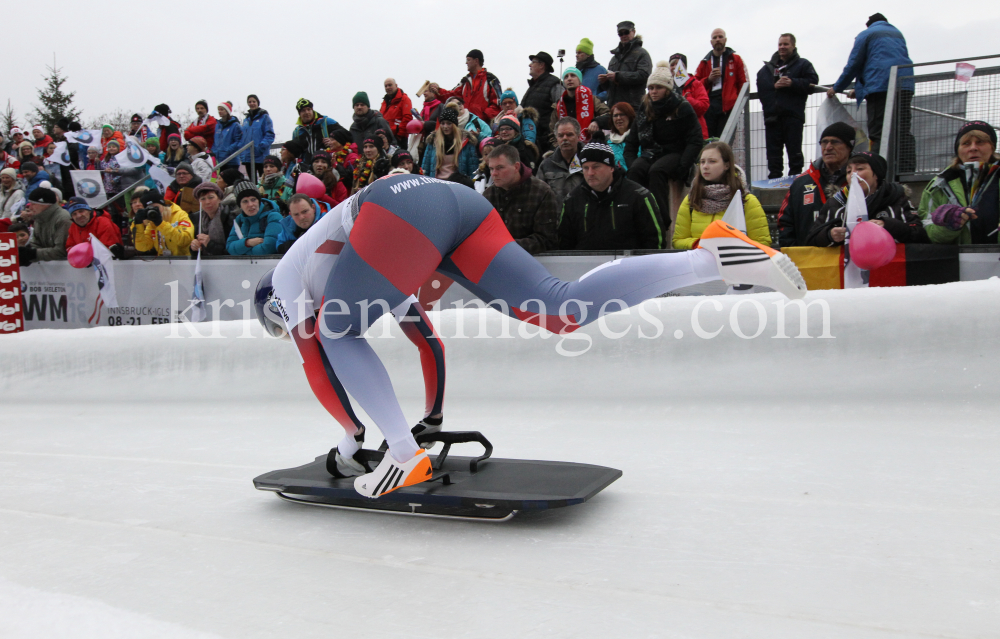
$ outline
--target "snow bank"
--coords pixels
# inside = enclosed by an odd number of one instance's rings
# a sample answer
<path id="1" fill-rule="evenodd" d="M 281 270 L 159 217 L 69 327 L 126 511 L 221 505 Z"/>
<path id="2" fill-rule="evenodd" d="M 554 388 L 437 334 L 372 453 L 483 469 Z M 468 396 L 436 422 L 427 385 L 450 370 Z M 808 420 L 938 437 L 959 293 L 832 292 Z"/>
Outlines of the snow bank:
<path id="1" fill-rule="evenodd" d="M 472 397 L 546 397 L 558 392 L 591 397 L 647 397 L 661 393 L 711 396 L 723 388 L 732 395 L 789 396 L 834 395 L 849 388 L 844 377 L 855 374 L 862 383 L 878 384 L 886 397 L 933 399 L 975 393 L 980 380 L 988 379 L 1000 354 L 1000 279 L 937 286 L 816 292 L 807 295 L 807 324 L 801 325 L 802 305 L 786 303 L 779 294 L 662 298 L 610 316 L 567 337 L 553 336 L 487 309 L 446 310 L 432 315 L 446 348 L 449 393 Z M 257 323 L 236 321 L 196 325 L 195 330 L 208 337 L 194 338 L 187 325 L 108 327 L 67 331 L 37 330 L 0 339 L 0 382 L 6 388 L 31 388 L 32 382 L 44 381 L 43 398 L 119 398 L 171 378 L 193 399 L 217 397 L 222 379 L 228 396 L 247 397 L 267 392 L 296 396 L 309 394 L 295 350 L 286 342 L 264 337 Z M 394 324 L 384 318 L 369 331 L 370 340 L 388 366 L 400 396 L 422 395 L 417 353 Z"/>

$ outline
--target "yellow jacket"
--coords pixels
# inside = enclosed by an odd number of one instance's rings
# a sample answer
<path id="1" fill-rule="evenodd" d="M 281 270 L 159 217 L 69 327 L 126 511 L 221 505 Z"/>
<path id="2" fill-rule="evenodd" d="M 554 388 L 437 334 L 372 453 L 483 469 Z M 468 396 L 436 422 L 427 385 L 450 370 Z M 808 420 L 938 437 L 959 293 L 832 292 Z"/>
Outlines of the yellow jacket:
<path id="1" fill-rule="evenodd" d="M 723 219 L 725 211 L 712 215 L 690 209 L 689 198 L 685 196 L 678 211 L 672 245 L 676 249 L 691 249 L 704 232 L 708 225 L 714 221 Z M 766 246 L 770 246 L 772 241 L 766 216 L 757 198 L 748 193 L 744 198 L 744 210 L 748 236 L 753 240 Z"/>
<path id="2" fill-rule="evenodd" d="M 160 225 L 156 226 L 148 220 L 144 222 L 143 228 L 139 229 L 133 222 L 132 230 L 136 251 L 145 252 L 155 248 L 158 255 L 190 256 L 190 245 L 194 237 L 194 229 L 188 214 L 176 204 L 170 203 L 170 219 L 165 218 Z"/>

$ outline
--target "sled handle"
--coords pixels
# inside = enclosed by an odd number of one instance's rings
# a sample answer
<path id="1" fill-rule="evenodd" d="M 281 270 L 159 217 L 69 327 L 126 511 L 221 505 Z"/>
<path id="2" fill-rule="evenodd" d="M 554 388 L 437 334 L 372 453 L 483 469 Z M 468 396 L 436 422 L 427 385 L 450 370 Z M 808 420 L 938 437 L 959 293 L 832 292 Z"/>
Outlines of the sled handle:
<path id="1" fill-rule="evenodd" d="M 433 442 L 440 442 L 444 444 L 443 449 L 436 458 L 435 470 L 441 470 L 450 450 L 452 444 L 476 442 L 481 444 L 484 449 L 484 454 L 470 462 L 470 473 L 478 473 L 479 463 L 489 458 L 493 451 L 493 446 L 483 434 L 477 431 L 440 431 L 436 433 L 418 436 L 416 440 L 418 444 Z"/>

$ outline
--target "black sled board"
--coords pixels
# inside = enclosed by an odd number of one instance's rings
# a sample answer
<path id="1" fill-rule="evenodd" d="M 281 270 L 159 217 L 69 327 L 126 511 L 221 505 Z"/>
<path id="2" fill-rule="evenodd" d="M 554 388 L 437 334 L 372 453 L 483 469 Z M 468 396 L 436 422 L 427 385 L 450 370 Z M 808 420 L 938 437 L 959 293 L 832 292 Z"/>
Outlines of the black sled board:
<path id="1" fill-rule="evenodd" d="M 587 501 L 621 476 L 620 470 L 595 465 L 566 462 L 449 456 L 444 452 L 431 459 L 435 470 L 433 480 L 400 489 L 373 500 L 362 497 L 354 490 L 353 478 L 335 479 L 326 469 L 327 454 L 319 456 L 312 462 L 295 468 L 276 470 L 254 478 L 255 489 L 275 492 L 286 500 L 313 505 L 442 517 L 506 520 L 519 511 L 534 511 L 566 507 Z M 367 451 L 373 462 L 381 458 L 381 451 Z"/>

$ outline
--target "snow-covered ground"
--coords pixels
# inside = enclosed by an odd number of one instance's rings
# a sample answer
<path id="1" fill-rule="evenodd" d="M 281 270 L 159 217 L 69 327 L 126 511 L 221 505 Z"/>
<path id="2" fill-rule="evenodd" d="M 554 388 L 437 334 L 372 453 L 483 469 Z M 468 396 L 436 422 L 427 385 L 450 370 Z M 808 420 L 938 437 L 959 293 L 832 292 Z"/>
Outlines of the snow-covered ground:
<path id="1" fill-rule="evenodd" d="M 556 338 L 518 338 L 474 338 L 480 317 L 493 337 L 502 333 L 499 314 L 472 311 L 435 314 L 448 356 L 447 428 L 482 430 L 494 442 L 496 456 L 591 462 L 621 468 L 625 475 L 586 505 L 521 516 L 503 524 L 451 522 L 312 508 L 290 504 L 252 488 L 252 477 L 309 461 L 339 439 L 338 428 L 311 396 L 293 348 L 237 321 L 216 325 L 220 339 L 169 338 L 171 326 L 33 332 L 0 338 L 0 638 L 255 637 L 704 637 L 708 638 L 1000 637 L 1000 427 L 996 420 L 1000 349 L 1000 280 L 918 288 L 817 292 L 806 298 L 829 304 L 828 339 L 818 303 L 810 309 L 809 338 L 799 338 L 798 310 L 787 310 L 782 340 L 775 295 L 663 299 L 608 322 L 605 332 L 631 330 L 619 340 L 602 336 L 598 324 L 580 332 L 594 339 L 585 354 L 560 356 Z M 423 409 L 417 351 L 394 330 L 395 338 L 374 340 L 414 421 Z M 729 319 L 736 303 L 736 330 L 753 335 L 761 308 L 766 317 L 759 337 L 742 340 Z M 562 344 L 563 352 L 584 350 L 580 338 Z"/>

